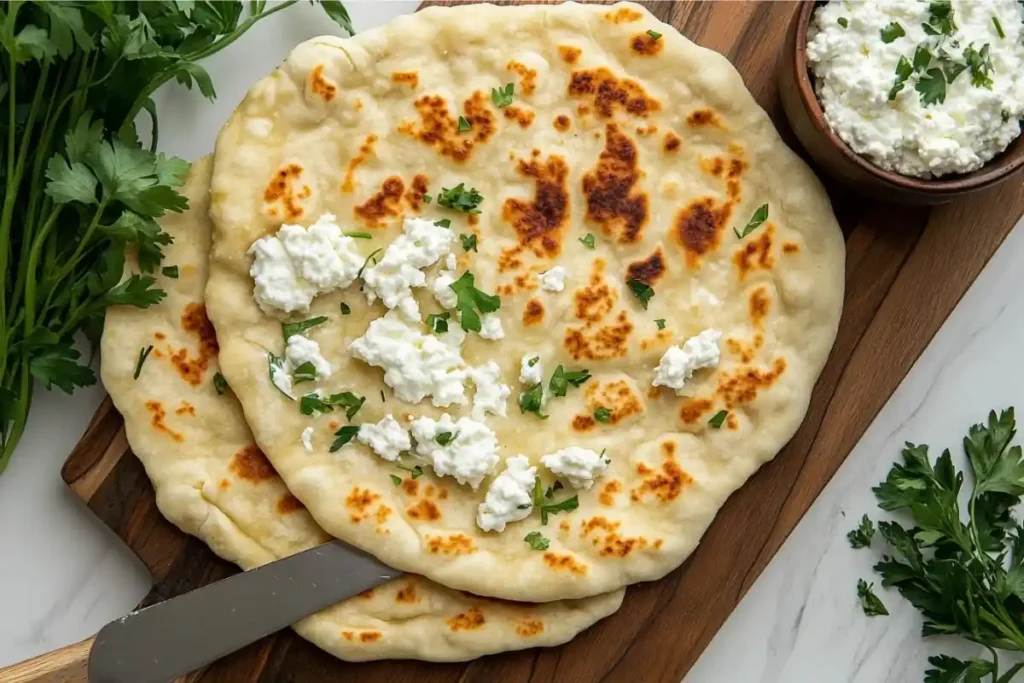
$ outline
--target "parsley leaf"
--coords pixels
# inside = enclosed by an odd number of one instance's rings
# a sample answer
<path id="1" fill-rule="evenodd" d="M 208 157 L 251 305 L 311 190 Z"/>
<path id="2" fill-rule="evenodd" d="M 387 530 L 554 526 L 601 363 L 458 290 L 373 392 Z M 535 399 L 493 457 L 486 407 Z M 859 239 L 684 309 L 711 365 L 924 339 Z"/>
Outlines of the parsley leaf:
<path id="1" fill-rule="evenodd" d="M 450 312 L 444 312 L 439 314 L 431 314 L 427 316 L 426 324 L 431 331 L 436 334 L 448 332 L 449 328 L 448 323 L 450 316 Z"/>
<path id="2" fill-rule="evenodd" d="M 645 310 L 648 308 L 648 304 L 650 300 L 654 295 L 654 289 L 647 284 L 635 278 L 631 278 L 626 281 L 627 286 L 640 303 Z"/>
<path id="3" fill-rule="evenodd" d="M 498 88 L 492 88 L 491 93 L 491 99 L 495 106 L 499 108 L 503 108 L 509 106 L 514 101 L 514 83 L 507 83 L 504 87 Z"/>
<path id="4" fill-rule="evenodd" d="M 311 318 L 293 323 L 282 323 L 282 332 L 285 340 L 304 331 L 328 321 L 327 316 L 319 316 Z"/>
<path id="5" fill-rule="evenodd" d="M 892 22 L 880 30 L 880 33 L 882 42 L 888 44 L 893 42 L 897 39 L 906 35 L 906 33 L 902 26 L 897 22 Z"/>
<path id="6" fill-rule="evenodd" d="M 459 432 L 441 432 L 434 437 L 435 442 L 442 446 L 447 446 L 457 438 Z"/>
<path id="7" fill-rule="evenodd" d="M 595 249 L 595 237 L 592 233 L 588 233 L 583 237 L 579 238 L 579 241 L 584 244 L 587 248 L 591 249 Z"/>
<path id="8" fill-rule="evenodd" d="M 348 315 L 351 313 L 351 309 L 349 305 L 343 302 L 340 305 L 340 310 L 342 315 Z"/>
<path id="9" fill-rule="evenodd" d="M 534 366 L 539 362 L 540 358 L 539 356 L 535 356 L 535 357 L 530 358 L 527 363 L 528 367 L 532 367 Z"/>
<path id="10" fill-rule="evenodd" d="M 836 20 L 838 24 L 845 29 L 848 28 L 849 24 L 849 20 L 845 17 L 840 17 Z"/>
<path id="11" fill-rule="evenodd" d="M 932 58 L 932 54 L 926 45 L 919 45 L 915 50 L 912 68 L 914 72 L 922 72 L 927 68 Z"/>
<path id="12" fill-rule="evenodd" d="M 372 239 L 373 235 L 368 232 L 347 231 L 343 233 L 344 235 L 354 239 Z"/>
<path id="13" fill-rule="evenodd" d="M 542 525 L 547 525 L 549 515 L 556 514 L 563 512 L 570 512 L 576 510 L 579 505 L 578 496 L 574 496 L 558 503 L 545 505 L 540 507 Z"/>
<path id="14" fill-rule="evenodd" d="M 915 86 L 915 90 L 920 94 L 920 100 L 923 106 L 944 102 L 946 95 L 946 81 L 943 72 L 937 68 L 933 68 L 928 70 L 925 74 L 921 76 Z"/>
<path id="15" fill-rule="evenodd" d="M 178 266 L 169 266 L 161 269 L 161 273 L 166 277 L 173 279 L 179 279 L 179 270 Z"/>
<path id="16" fill-rule="evenodd" d="M 219 372 L 214 374 L 213 381 L 214 387 L 218 395 L 222 395 L 228 390 L 229 386 L 226 380 L 223 375 Z"/>
<path id="17" fill-rule="evenodd" d="M 398 469 L 410 472 L 411 474 L 410 478 L 414 480 L 423 475 L 423 471 L 422 466 L 418 465 L 411 468 L 404 466 L 400 464 L 395 464 Z"/>
<path id="18" fill-rule="evenodd" d="M 477 207 L 482 203 L 483 199 L 482 195 L 474 188 L 467 191 L 464 183 L 460 183 L 452 188 L 446 188 L 442 187 L 442 191 L 439 195 L 437 201 L 440 206 L 470 214 L 479 214 L 480 212 Z"/>
<path id="19" fill-rule="evenodd" d="M 395 487 L 402 485 L 402 478 L 396 475 L 392 474 L 390 475 L 389 475 Z"/>
<path id="20" fill-rule="evenodd" d="M 450 228 L 451 224 L 451 219 L 441 219 L 434 222 L 434 225 L 445 228 Z"/>
<path id="21" fill-rule="evenodd" d="M 67 394 L 71 394 L 75 388 L 95 385 L 96 378 L 92 370 L 88 367 L 79 363 L 80 352 L 67 345 L 53 344 L 45 346 L 31 357 L 29 364 L 29 372 L 33 377 L 41 382 L 48 389 L 55 385 Z M 140 357 L 144 361 L 144 356 L 140 352 Z"/>
<path id="22" fill-rule="evenodd" d="M 717 430 L 721 428 L 725 421 L 728 415 L 728 410 L 720 410 L 711 418 L 709 420 L 708 424 L 713 428 Z"/>
<path id="23" fill-rule="evenodd" d="M 543 406 L 543 385 L 540 383 L 534 385 L 525 392 L 520 393 L 518 400 L 518 404 L 523 414 L 530 412 L 534 413 L 543 420 L 549 417 L 541 413 Z"/>
<path id="24" fill-rule="evenodd" d="M 655 321 L 658 330 L 664 330 L 666 327 L 666 320 L 664 319 L 656 319 Z"/>
<path id="25" fill-rule="evenodd" d="M 317 371 L 315 366 L 310 360 L 301 364 L 292 371 L 293 383 L 297 384 L 310 381 L 315 381 L 317 377 Z"/>
<path id="26" fill-rule="evenodd" d="M 652 30 L 647 30 L 646 32 L 648 36 L 650 36 L 654 41 L 658 41 L 662 36 L 662 34 Z"/>
<path id="27" fill-rule="evenodd" d="M 477 251 L 477 236 L 474 234 L 460 234 L 459 237 L 464 251 Z"/>
<path id="28" fill-rule="evenodd" d="M 875 531 L 874 525 L 868 516 L 865 513 L 858 527 L 846 534 L 852 548 L 857 549 L 869 547 Z"/>
<path id="29" fill-rule="evenodd" d="M 928 35 L 951 35 L 958 29 L 954 20 L 954 12 L 950 0 L 935 0 L 929 4 L 929 23 L 921 26 Z"/>
<path id="30" fill-rule="evenodd" d="M 466 132 L 471 130 L 471 125 L 470 121 L 463 116 L 459 116 L 458 121 L 457 128 L 458 132 Z"/>
<path id="31" fill-rule="evenodd" d="M 859 579 L 857 586 L 857 593 L 860 600 L 863 611 L 866 616 L 884 616 L 890 614 L 879 598 L 873 593 L 873 584 L 868 584 L 863 579 Z"/>
<path id="32" fill-rule="evenodd" d="M 463 330 L 480 332 L 481 328 L 481 321 L 478 312 L 484 314 L 496 311 L 500 308 L 500 298 L 496 295 L 489 295 L 476 288 L 474 275 L 467 271 L 457 280 L 448 286 L 457 294 L 457 302 L 456 307 L 460 315 L 460 323 Z"/>
<path id="33" fill-rule="evenodd" d="M 365 397 L 359 396 L 351 392 L 344 392 L 333 394 L 325 398 L 316 393 L 307 394 L 300 399 L 300 413 L 310 415 L 315 411 L 322 413 L 334 412 L 335 407 L 345 408 L 346 418 L 350 421 L 361 408 L 365 401 Z"/>
<path id="34" fill-rule="evenodd" d="M 769 206 L 767 203 L 760 206 L 754 213 L 742 231 L 736 230 L 734 227 L 734 232 L 738 239 L 743 239 L 767 220 L 769 215 Z"/>
<path id="35" fill-rule="evenodd" d="M 609 423 L 611 420 L 612 412 L 613 411 L 605 407 L 596 407 L 593 412 L 594 419 L 598 422 L 605 423 Z"/>
<path id="36" fill-rule="evenodd" d="M 335 434 L 335 438 L 330 447 L 329 452 L 335 452 L 350 442 L 354 438 L 356 437 L 359 431 L 359 426 L 351 425 L 347 425 L 340 428 Z"/>
<path id="37" fill-rule="evenodd" d="M 314 412 L 324 413 L 332 410 L 331 406 L 327 403 L 316 393 L 310 393 L 301 397 L 299 403 L 299 409 L 301 414 L 306 415 L 313 415 Z"/>
<path id="38" fill-rule="evenodd" d="M 910 61 L 905 57 L 901 56 L 897 64 L 895 71 L 896 77 L 893 85 L 888 95 L 888 100 L 891 101 L 895 99 L 898 93 L 904 89 L 907 79 L 913 74 L 913 67 Z"/>
<path id="39" fill-rule="evenodd" d="M 153 349 L 153 345 L 150 345 L 145 348 L 140 350 L 138 361 L 133 375 L 133 379 L 137 380 L 139 377 L 143 366 L 149 355 Z"/>
<path id="40" fill-rule="evenodd" d="M 950 60 L 943 60 L 941 63 L 941 67 L 947 81 L 947 83 L 952 84 L 961 73 L 968 68 L 966 64 Z"/>
<path id="41" fill-rule="evenodd" d="M 533 531 L 524 536 L 524 541 L 534 550 L 547 550 L 550 545 L 550 541 L 539 532 L 537 531 Z"/>
<path id="42" fill-rule="evenodd" d="M 552 396 L 558 397 L 562 397 L 566 396 L 569 383 L 578 388 L 584 383 L 592 377 L 588 370 L 572 371 L 566 373 L 562 365 L 558 365 L 553 374 L 549 382 L 549 386 Z"/>
<path id="43" fill-rule="evenodd" d="M 979 51 L 974 49 L 973 44 L 968 46 L 963 53 L 963 57 L 970 69 L 971 73 L 971 83 L 976 87 L 983 87 L 991 90 L 993 86 L 993 81 L 991 77 L 992 66 L 991 57 L 989 53 L 990 46 L 987 42 Z"/>

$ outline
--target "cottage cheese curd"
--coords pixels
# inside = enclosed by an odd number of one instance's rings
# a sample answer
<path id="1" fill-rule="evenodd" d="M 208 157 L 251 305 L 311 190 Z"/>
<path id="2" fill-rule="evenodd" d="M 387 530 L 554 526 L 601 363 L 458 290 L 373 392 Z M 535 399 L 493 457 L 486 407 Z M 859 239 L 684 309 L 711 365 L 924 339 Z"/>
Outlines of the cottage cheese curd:
<path id="1" fill-rule="evenodd" d="M 481 316 L 481 329 L 479 333 L 480 337 L 487 340 L 498 340 L 503 339 L 505 335 L 501 319 L 497 313 L 487 313 Z"/>
<path id="2" fill-rule="evenodd" d="M 557 292 L 563 291 L 565 287 L 565 282 L 567 275 L 567 271 L 565 267 L 561 266 L 556 266 L 542 274 L 541 280 L 541 288 L 546 291 Z"/>
<path id="3" fill-rule="evenodd" d="M 364 260 L 357 250 L 355 240 L 344 235 L 332 214 L 324 214 L 309 228 L 291 224 L 282 225 L 277 234 L 264 237 L 254 242 L 248 251 L 255 257 L 249 273 L 254 279 L 254 298 L 265 313 L 307 311 L 312 300 L 316 295 L 348 286 L 353 282 Z"/>
<path id="4" fill-rule="evenodd" d="M 307 362 L 312 363 L 316 370 L 318 379 L 324 379 L 330 377 L 332 373 L 332 366 L 321 354 L 318 343 L 301 335 L 293 335 L 288 338 L 285 353 L 285 369 L 290 376 L 295 369 Z"/>
<path id="5" fill-rule="evenodd" d="M 391 414 L 387 414 L 383 419 L 376 423 L 365 423 L 361 425 L 357 436 L 357 440 L 367 445 L 379 456 L 385 460 L 392 462 L 397 461 L 403 451 L 410 450 L 412 446 L 409 432 Z"/>
<path id="6" fill-rule="evenodd" d="M 390 311 L 384 316 L 372 321 L 363 336 L 352 341 L 349 347 L 351 354 L 371 365 L 385 369 L 384 381 L 400 399 L 412 403 L 417 403 L 429 395 L 434 405 L 440 407 L 466 403 L 464 382 L 467 374 L 459 346 L 465 335 L 455 326 L 450 326 L 450 332 L 442 337 L 420 332 L 420 323 L 411 323 L 395 311 Z"/>
<path id="7" fill-rule="evenodd" d="M 718 366 L 720 353 L 717 343 L 722 334 L 719 330 L 707 329 L 699 334 L 686 340 L 682 346 L 672 346 L 664 353 L 655 372 L 653 386 L 665 386 L 676 390 L 677 394 L 681 393 L 686 381 L 690 379 L 695 371 L 702 368 Z"/>
<path id="8" fill-rule="evenodd" d="M 610 462 L 601 454 L 589 449 L 578 447 L 569 447 L 541 457 L 541 464 L 560 478 L 566 479 L 571 486 L 577 489 L 590 489 L 597 477 L 604 473 Z"/>
<path id="9" fill-rule="evenodd" d="M 921 24 L 930 23 L 930 3 L 917 0 L 881 0 L 869 2 L 841 2 L 834 0 L 816 10 L 809 28 L 807 58 L 816 79 L 816 90 L 829 125 L 856 152 L 883 169 L 923 178 L 975 170 L 999 153 L 1021 133 L 1019 121 L 1024 115 L 1024 45 L 1021 41 L 1021 14 L 1016 0 L 952 0 L 954 30 L 951 35 L 928 36 Z M 989 44 L 992 88 L 972 85 L 972 69 L 966 68 L 950 83 L 945 79 L 945 101 L 924 105 L 916 85 L 937 67 L 941 47 L 954 63 L 967 64 L 963 51 L 971 46 L 978 51 Z M 927 67 L 911 75 L 893 100 L 889 100 L 901 56 L 913 64 L 917 48 L 924 45 L 933 57 Z M 906 34 L 887 43 L 882 40 L 882 29 L 896 22 Z"/>
<path id="10" fill-rule="evenodd" d="M 483 503 L 479 505 L 477 515 L 477 525 L 485 531 L 504 531 L 508 523 L 522 520 L 529 516 L 533 507 L 532 494 L 537 468 L 529 466 L 529 460 L 524 456 L 518 455 L 506 459 L 506 469 L 495 478 L 488 489 Z"/>
<path id="11" fill-rule="evenodd" d="M 507 385 L 500 382 L 500 367 L 495 361 L 491 361 L 486 364 L 469 370 L 469 376 L 472 380 L 476 388 L 473 401 L 472 415 L 474 419 L 483 421 L 487 414 L 503 416 L 507 415 L 507 401 L 512 389 Z"/>
<path id="12" fill-rule="evenodd" d="M 301 435 L 301 442 L 304 448 L 307 453 L 313 452 L 312 437 L 314 431 L 313 427 L 306 427 L 303 431 Z"/>
<path id="13" fill-rule="evenodd" d="M 543 381 L 543 369 L 539 354 L 533 353 L 528 353 L 523 356 L 521 360 L 521 366 L 519 380 L 522 383 L 531 386 L 535 385 Z"/>
<path id="14" fill-rule="evenodd" d="M 419 320 L 420 316 L 418 304 L 412 294 L 412 288 L 426 286 L 426 276 L 420 269 L 433 265 L 449 252 L 454 238 L 451 230 L 435 225 L 433 221 L 412 217 L 405 219 L 402 233 L 388 247 L 378 264 L 365 268 L 362 276 L 367 297 L 371 303 L 379 297 L 389 309 L 398 309 L 408 320 Z"/>
<path id="15" fill-rule="evenodd" d="M 717 306 L 721 305 L 721 300 L 708 290 L 700 286 L 692 295 L 691 299 L 692 303 L 698 306 Z"/>
<path id="16" fill-rule="evenodd" d="M 417 418 L 411 425 L 412 437 L 416 440 L 415 452 L 426 460 L 438 476 L 452 476 L 461 484 L 469 484 L 474 490 L 478 488 L 483 478 L 492 472 L 499 459 L 496 434 L 482 422 L 469 418 L 461 418 L 455 421 L 445 412 L 438 421 L 428 417 Z M 435 441 L 438 435 L 446 432 L 456 436 L 443 446 Z"/>

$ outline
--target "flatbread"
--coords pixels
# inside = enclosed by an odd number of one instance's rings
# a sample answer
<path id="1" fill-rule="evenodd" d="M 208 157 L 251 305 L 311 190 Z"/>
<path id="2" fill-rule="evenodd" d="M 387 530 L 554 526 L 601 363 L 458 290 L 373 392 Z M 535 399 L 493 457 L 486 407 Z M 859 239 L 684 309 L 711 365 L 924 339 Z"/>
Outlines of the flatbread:
<path id="1" fill-rule="evenodd" d="M 836 334 L 843 294 L 845 244 L 826 195 L 813 173 L 784 144 L 727 59 L 692 43 L 638 5 L 566 5 L 431 7 L 350 39 L 316 38 L 297 47 L 282 67 L 253 87 L 218 139 L 211 212 L 216 227 L 207 300 L 222 347 L 223 369 L 239 397 L 256 439 L 286 482 L 323 528 L 397 566 L 474 593 L 534 602 L 588 595 L 663 576 L 689 556 L 725 499 L 792 438 Z M 335 214 L 346 229 L 370 231 L 363 253 L 385 246 L 399 233 L 404 215 L 451 219 L 453 232 L 478 235 L 478 252 L 459 252 L 459 272 L 470 269 L 483 292 L 500 294 L 505 340 L 490 342 L 470 333 L 462 354 L 473 367 L 495 360 L 513 392 L 506 417 L 489 417 L 503 459 L 523 453 L 534 464 L 555 450 L 575 445 L 605 452 L 613 463 L 590 491 L 578 491 L 579 509 L 541 522 L 537 512 L 501 533 L 483 532 L 474 519 L 490 478 L 477 491 L 428 473 L 419 482 L 445 490 L 446 498 L 425 504 L 388 480 L 396 468 L 356 442 L 330 454 L 335 416 L 306 417 L 269 382 L 267 353 L 281 354 L 284 344 L 279 318 L 263 313 L 254 300 L 249 245 L 286 222 L 310 225 L 325 213 Z M 384 385 L 382 371 L 350 356 L 349 344 L 386 311 L 379 301 L 369 306 L 358 285 L 317 297 L 306 317 L 324 315 L 330 321 L 307 332 L 334 368 L 323 392 L 351 391 L 368 398 L 354 422 L 375 422 L 387 415 L 468 416 L 471 407 L 403 403 Z M 709 328 L 722 331 L 719 366 L 697 372 L 681 396 L 651 384 L 664 350 Z M 525 353 L 541 356 L 546 380 L 557 365 L 594 374 L 585 385 L 547 403 L 547 421 L 516 408 L 520 359 Z M 484 200 L 475 219 L 421 199 L 462 182 L 479 190 Z M 568 270 L 566 290 L 552 293 L 537 287 L 540 273 L 558 265 Z M 488 94 L 509 81 L 515 84 L 515 104 L 497 109 Z M 646 310 L 625 283 L 632 278 L 648 283 L 656 291 Z M 370 499 L 397 512 L 380 524 L 363 510 Z M 423 315 L 441 310 L 426 288 L 417 297 Z M 551 540 L 548 550 L 538 551 L 523 539 L 535 530 Z M 770 216 L 741 238 L 740 233 L 764 203 Z M 299 436 L 312 426 L 314 452 L 305 452 Z M 458 115 L 470 118 L 471 131 L 457 133 Z M 729 411 L 719 429 L 708 422 L 721 409 Z M 594 422 L 598 407 L 612 410 L 607 423 Z M 589 232 L 597 237 L 595 250 L 582 242 Z M 545 487 L 554 479 L 540 467 Z"/>
<path id="2" fill-rule="evenodd" d="M 218 371 L 216 338 L 205 315 L 203 295 L 212 226 L 206 216 L 211 165 L 206 158 L 193 166 L 184 193 L 191 199 L 189 212 L 164 218 L 163 227 L 175 240 L 167 250 L 165 265 L 178 265 L 178 279 L 160 278 L 159 285 L 169 294 L 162 303 L 145 310 L 119 306 L 108 310 L 102 342 L 102 379 L 119 411 L 124 415 L 128 440 L 153 483 L 159 509 L 169 521 L 208 544 L 221 557 L 247 570 L 320 544 L 329 539 L 285 486 L 256 445 L 230 389 L 218 396 L 213 380 Z M 412 574 L 387 583 L 301 621 L 293 627 L 303 637 L 339 658 L 352 661 L 393 658 L 457 661 L 502 651 L 561 644 L 620 607 L 622 590 L 588 599 L 536 605 L 503 603 L 449 589 Z M 152 350 L 134 380 L 139 352 L 150 345 Z M 372 510 L 377 518 L 389 513 L 384 505 Z"/>

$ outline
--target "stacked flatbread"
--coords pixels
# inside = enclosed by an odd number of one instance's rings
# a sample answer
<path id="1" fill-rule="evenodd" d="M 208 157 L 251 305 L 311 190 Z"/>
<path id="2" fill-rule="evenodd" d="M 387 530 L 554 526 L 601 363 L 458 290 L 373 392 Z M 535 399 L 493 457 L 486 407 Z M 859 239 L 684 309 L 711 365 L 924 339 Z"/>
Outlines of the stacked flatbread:
<path id="1" fill-rule="evenodd" d="M 254 86 L 220 135 L 213 162 L 196 164 L 189 181 L 190 211 L 163 224 L 176 239 L 167 256 L 180 277 L 160 282 L 170 296 L 151 310 L 110 310 L 103 339 L 103 375 L 168 519 L 246 569 L 338 537 L 416 575 L 348 601 L 295 625 L 300 634 L 345 660 L 396 657 L 455 660 L 508 649 L 561 643 L 619 607 L 624 585 L 662 577 L 688 557 L 725 499 L 793 436 L 836 333 L 843 290 L 843 241 L 825 194 L 811 172 L 784 144 L 726 59 L 691 43 L 636 5 L 430 8 L 350 39 L 323 37 L 298 46 L 282 67 Z M 333 286 L 308 267 L 330 261 L 338 270 Z M 304 256 L 290 252 L 285 233 L 308 241 Z M 135 380 L 139 350 L 154 347 Z M 314 223 L 331 239 L 311 240 Z M 294 345 L 308 362 L 291 362 Z"/>

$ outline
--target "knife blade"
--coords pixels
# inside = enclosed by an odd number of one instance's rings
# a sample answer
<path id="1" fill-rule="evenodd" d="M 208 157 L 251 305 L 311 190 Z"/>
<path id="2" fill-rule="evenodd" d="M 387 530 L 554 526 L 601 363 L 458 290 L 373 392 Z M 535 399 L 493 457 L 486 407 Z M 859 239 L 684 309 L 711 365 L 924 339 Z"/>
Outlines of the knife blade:
<path id="1" fill-rule="evenodd" d="M 90 683 L 164 683 L 213 661 L 322 609 L 403 574 L 383 564 L 371 556 L 339 541 L 329 543 L 230 577 L 166 601 L 136 611 L 103 627 L 98 634 L 90 653 L 88 671 Z"/>

